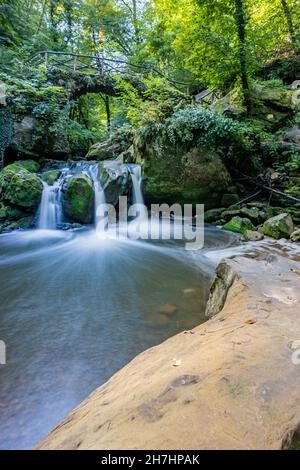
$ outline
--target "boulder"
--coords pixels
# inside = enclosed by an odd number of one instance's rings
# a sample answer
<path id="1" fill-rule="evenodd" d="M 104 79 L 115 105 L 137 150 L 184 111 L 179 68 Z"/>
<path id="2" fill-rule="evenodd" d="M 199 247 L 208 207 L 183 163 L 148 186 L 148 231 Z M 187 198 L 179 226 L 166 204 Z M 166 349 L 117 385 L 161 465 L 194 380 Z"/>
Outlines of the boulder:
<path id="1" fill-rule="evenodd" d="M 242 218 L 238 216 L 232 218 L 229 222 L 224 225 L 224 229 L 227 230 L 235 232 L 244 234 L 247 230 L 250 230 L 255 231 L 255 228 L 250 220 L 246 218 Z"/>
<path id="2" fill-rule="evenodd" d="M 17 164 L 12 164 L 5 167 L 0 174 L 0 196 L 2 200 L 8 203 L 25 209 L 30 212 L 35 212 L 39 205 L 43 188 L 41 180 L 34 174 Z"/>
<path id="3" fill-rule="evenodd" d="M 28 159 L 30 160 L 23 160 L 15 161 L 14 164 L 20 166 L 20 167 L 25 169 L 31 173 L 37 173 L 39 170 L 40 166 L 38 162 Z"/>
<path id="4" fill-rule="evenodd" d="M 295 242 L 299 242 L 300 240 L 300 229 L 298 229 L 294 231 L 291 235 L 291 240 Z"/>
<path id="5" fill-rule="evenodd" d="M 264 235 L 258 231 L 248 230 L 247 229 L 244 233 L 244 237 L 246 241 L 261 241 L 264 237 Z"/>
<path id="6" fill-rule="evenodd" d="M 96 160 L 100 161 L 107 160 L 112 160 L 118 157 L 118 156 L 121 152 L 121 148 L 119 144 L 111 140 L 108 140 L 108 141 L 97 143 L 91 146 L 86 156 L 87 161 L 88 160 Z"/>
<path id="7" fill-rule="evenodd" d="M 231 178 L 221 158 L 215 151 L 200 147 L 185 147 L 176 146 L 170 143 L 161 136 L 147 145 L 140 152 L 141 157 L 145 160 L 144 171 L 146 176 L 144 184 L 145 198 L 148 203 L 164 203 L 171 204 L 175 203 L 188 204 L 205 204 L 205 210 L 219 207 L 223 194 L 228 192 L 228 188 L 231 184 Z"/>
<path id="8" fill-rule="evenodd" d="M 131 176 L 126 165 L 120 164 L 116 162 L 109 163 L 99 163 L 99 172 L 107 203 L 116 206 L 119 200 L 119 196 L 125 195 L 130 196 L 131 192 L 132 185 Z"/>
<path id="9" fill-rule="evenodd" d="M 50 170 L 41 174 L 41 178 L 49 185 L 53 185 L 60 175 L 61 173 L 61 171 L 57 169 L 58 170 Z"/>
<path id="10" fill-rule="evenodd" d="M 221 214 L 226 210 L 223 208 L 216 208 L 218 209 L 213 209 L 209 210 L 204 213 L 204 220 L 206 223 L 210 223 L 215 222 L 220 219 Z"/>
<path id="11" fill-rule="evenodd" d="M 92 215 L 94 197 L 93 186 L 92 181 L 86 175 L 80 174 L 81 175 L 76 175 L 69 179 L 64 194 L 63 203 L 64 213 L 66 217 L 72 221 L 82 223 L 91 223 L 93 219 L 93 213 Z"/>
<path id="12" fill-rule="evenodd" d="M 254 223 L 258 224 L 260 219 L 260 212 L 258 208 L 254 207 L 249 208 L 245 207 L 241 209 L 241 214 L 245 217 L 249 219 Z"/>
<path id="13" fill-rule="evenodd" d="M 224 194 L 222 197 L 221 201 L 221 205 L 225 207 L 228 207 L 233 205 L 239 202 L 240 198 L 239 198 L 238 194 Z"/>
<path id="14" fill-rule="evenodd" d="M 294 230 L 294 226 L 293 221 L 290 215 L 286 213 L 283 213 L 269 219 L 264 223 L 263 227 L 263 231 L 264 235 L 266 235 L 276 239 L 285 238 L 290 238 L 290 237 Z"/>

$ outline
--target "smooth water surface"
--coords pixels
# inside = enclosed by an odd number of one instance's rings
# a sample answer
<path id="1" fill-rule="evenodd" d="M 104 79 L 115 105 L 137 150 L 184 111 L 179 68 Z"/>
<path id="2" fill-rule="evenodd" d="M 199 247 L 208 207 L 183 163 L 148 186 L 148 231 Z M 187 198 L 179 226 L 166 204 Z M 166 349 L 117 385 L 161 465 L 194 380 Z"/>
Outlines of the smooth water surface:
<path id="1" fill-rule="evenodd" d="M 0 449 L 18 449 L 31 448 L 57 424 L 60 420 L 92 391 L 140 352 L 185 329 L 190 329 L 204 320 L 204 311 L 215 263 L 207 260 L 202 252 L 186 252 L 181 245 L 173 243 L 153 243 L 120 239 L 103 240 L 93 231 L 84 230 L 75 232 L 35 230 L 0 235 L 0 339 L 5 341 L 7 350 L 7 365 L 0 365 Z M 231 235 L 210 227 L 206 235 L 206 242 L 209 250 L 223 248 L 235 242 Z"/>

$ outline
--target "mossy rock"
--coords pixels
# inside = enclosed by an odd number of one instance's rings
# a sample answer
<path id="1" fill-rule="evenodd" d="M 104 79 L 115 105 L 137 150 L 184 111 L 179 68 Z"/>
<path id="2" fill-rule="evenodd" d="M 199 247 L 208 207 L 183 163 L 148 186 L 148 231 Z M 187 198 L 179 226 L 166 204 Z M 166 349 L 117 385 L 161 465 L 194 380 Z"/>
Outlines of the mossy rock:
<path id="1" fill-rule="evenodd" d="M 255 231 L 255 228 L 252 223 L 249 219 L 237 216 L 232 218 L 229 222 L 224 225 L 224 229 L 227 230 L 243 234 L 248 230 Z"/>
<path id="2" fill-rule="evenodd" d="M 264 235 L 266 235 L 276 239 L 285 238 L 290 238 L 290 237 L 294 230 L 294 226 L 293 221 L 290 215 L 286 213 L 283 213 L 269 219 L 264 223 L 263 227 L 263 231 Z"/>
<path id="3" fill-rule="evenodd" d="M 258 224 L 260 219 L 260 212 L 258 208 L 254 207 L 249 208 L 245 207 L 241 209 L 241 214 L 255 223 Z"/>
<path id="4" fill-rule="evenodd" d="M 75 222 L 83 223 L 83 224 L 92 222 L 93 194 L 93 186 L 91 181 L 86 175 L 80 174 L 72 177 L 69 181 L 64 196 L 64 212 L 66 217 L 71 220 Z"/>
<path id="5" fill-rule="evenodd" d="M 0 220 L 10 220 L 17 219 L 23 217 L 24 217 L 25 214 L 24 211 L 16 207 L 11 207 L 13 206 L 6 205 L 2 202 L 0 202 Z"/>
<path id="6" fill-rule="evenodd" d="M 239 198 L 238 194 L 224 194 L 222 197 L 221 201 L 221 205 L 225 207 L 228 207 L 234 205 L 239 202 L 240 198 Z"/>
<path id="7" fill-rule="evenodd" d="M 40 167 L 39 163 L 33 160 L 20 160 L 13 163 L 25 169 L 31 173 L 36 173 L 39 171 Z"/>
<path id="8" fill-rule="evenodd" d="M 223 213 L 225 209 L 223 208 L 219 208 L 217 209 L 213 209 L 209 210 L 204 213 L 204 220 L 206 223 L 210 223 L 215 222 L 220 219 L 221 214 Z"/>
<path id="9" fill-rule="evenodd" d="M 46 172 L 44 172 L 41 174 L 41 178 L 49 185 L 53 185 L 57 180 L 61 173 L 61 171 L 59 170 L 50 170 Z"/>
<path id="10" fill-rule="evenodd" d="M 261 232 L 257 231 L 250 230 L 246 230 L 244 233 L 244 239 L 247 241 L 261 241 L 264 237 L 264 236 Z"/>
<path id="11" fill-rule="evenodd" d="M 300 229 L 298 229 L 294 231 L 291 235 L 291 240 L 295 242 L 300 242 Z"/>
<path id="12" fill-rule="evenodd" d="M 5 167 L 0 174 L 0 196 L 3 201 L 16 206 L 24 208 L 30 212 L 35 212 L 39 205 L 41 197 L 43 186 L 41 181 L 35 174 L 31 173 L 17 164 L 12 164 Z"/>

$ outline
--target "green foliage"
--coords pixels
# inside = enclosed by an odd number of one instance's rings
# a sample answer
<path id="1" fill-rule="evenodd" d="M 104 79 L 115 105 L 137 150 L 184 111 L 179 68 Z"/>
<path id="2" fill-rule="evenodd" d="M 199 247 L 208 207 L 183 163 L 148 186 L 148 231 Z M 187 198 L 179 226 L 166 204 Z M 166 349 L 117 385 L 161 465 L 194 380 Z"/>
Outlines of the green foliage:
<path id="1" fill-rule="evenodd" d="M 252 152 L 253 146 L 249 130 L 245 125 L 228 118 L 221 116 L 212 110 L 200 107 L 188 107 L 174 113 L 166 122 L 167 131 L 170 141 L 174 143 L 185 142 L 196 142 L 198 146 L 203 145 L 209 148 L 214 148 L 228 160 L 232 158 L 236 161 L 245 152 Z"/>

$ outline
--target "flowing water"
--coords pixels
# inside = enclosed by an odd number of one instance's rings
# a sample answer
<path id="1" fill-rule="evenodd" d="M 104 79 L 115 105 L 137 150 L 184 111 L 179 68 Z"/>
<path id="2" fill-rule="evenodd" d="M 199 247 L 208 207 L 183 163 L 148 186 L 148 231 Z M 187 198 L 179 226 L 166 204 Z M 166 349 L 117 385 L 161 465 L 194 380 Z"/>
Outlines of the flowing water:
<path id="1" fill-rule="evenodd" d="M 70 411 L 91 392 L 140 352 L 183 330 L 192 328 L 204 320 L 204 311 L 215 263 L 206 255 L 237 243 L 235 236 L 212 227 L 207 227 L 205 250 L 188 253 L 180 243 L 161 241 L 157 243 L 129 240 L 125 235 L 118 238 L 113 234 L 104 240 L 93 228 L 74 231 L 46 230 L 33 230 L 0 235 L 0 283 L 1 287 L 0 322 L 0 339 L 6 342 L 7 365 L 0 365 L 0 449 L 30 449 Z M 53 229 L 57 214 L 50 205 L 57 202 L 58 191 L 45 187 L 38 226 Z M 101 185 L 96 187 L 95 206 L 103 200 Z M 44 211 L 48 200 L 48 212 Z"/>

